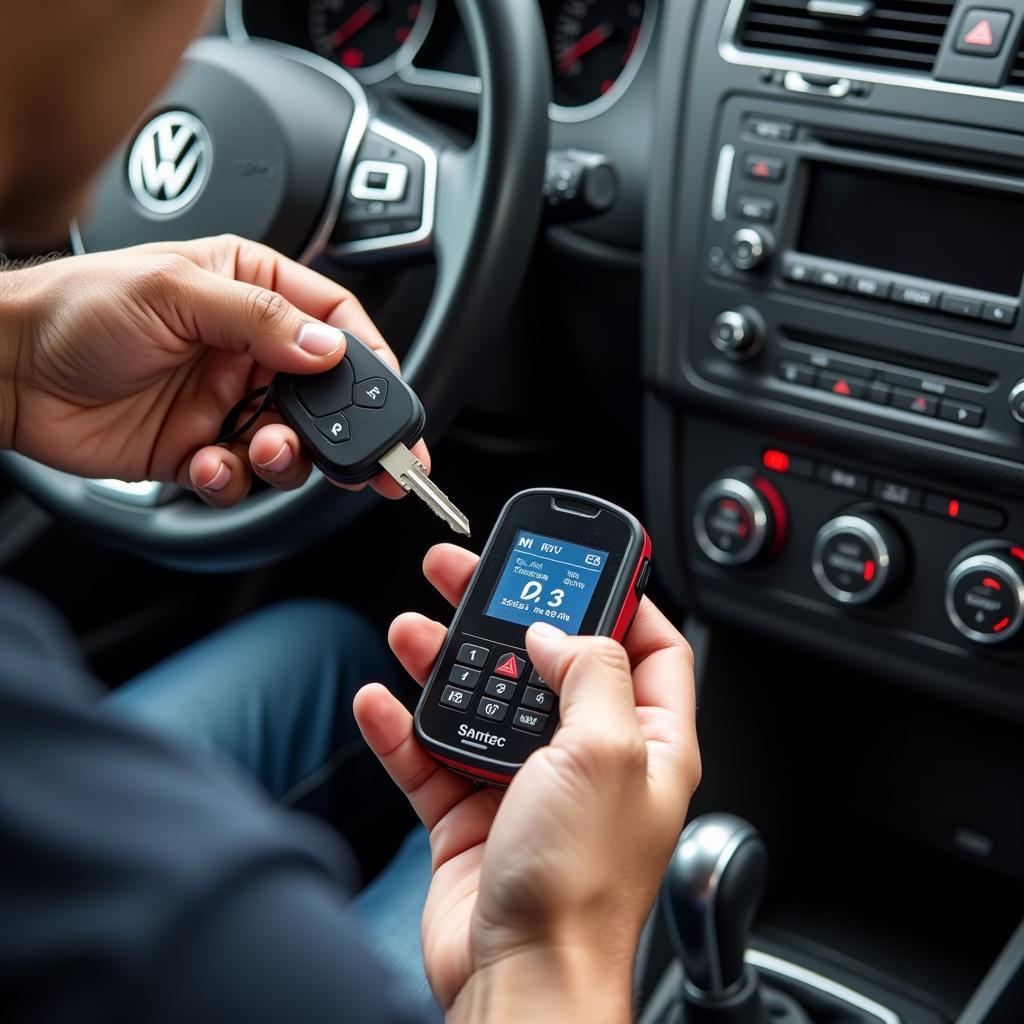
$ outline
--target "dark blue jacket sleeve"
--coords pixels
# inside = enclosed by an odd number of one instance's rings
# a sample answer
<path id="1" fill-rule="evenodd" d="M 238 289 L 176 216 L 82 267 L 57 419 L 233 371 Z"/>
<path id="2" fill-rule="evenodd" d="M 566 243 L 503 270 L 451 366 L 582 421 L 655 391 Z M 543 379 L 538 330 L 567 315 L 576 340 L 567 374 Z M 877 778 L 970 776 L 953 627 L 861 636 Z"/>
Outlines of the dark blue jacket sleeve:
<path id="1" fill-rule="evenodd" d="M 421 1020 L 404 991 L 367 949 L 345 904 L 352 876 L 350 855 L 330 830 L 311 819 L 280 810 L 243 777 L 105 711 L 67 633 L 39 601 L 0 582 L 0 996 L 5 1020 L 89 1023 L 102 1021 L 279 1022 L 354 1021 L 385 1024 Z"/>

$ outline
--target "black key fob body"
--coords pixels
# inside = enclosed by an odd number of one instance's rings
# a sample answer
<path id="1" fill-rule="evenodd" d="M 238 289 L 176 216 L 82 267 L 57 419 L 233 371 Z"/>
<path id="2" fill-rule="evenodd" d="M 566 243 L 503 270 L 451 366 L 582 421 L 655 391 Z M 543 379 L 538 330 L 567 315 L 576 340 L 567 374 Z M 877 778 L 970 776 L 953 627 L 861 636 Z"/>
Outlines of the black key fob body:
<path id="1" fill-rule="evenodd" d="M 388 365 L 351 333 L 344 332 L 347 343 L 346 355 L 334 369 L 318 375 L 278 374 L 273 381 L 273 398 L 282 419 L 296 431 L 305 444 L 315 465 L 330 479 L 350 485 L 365 482 L 381 472 L 380 458 L 398 444 L 411 446 L 422 437 L 425 424 L 425 412 L 417 395 Z"/>

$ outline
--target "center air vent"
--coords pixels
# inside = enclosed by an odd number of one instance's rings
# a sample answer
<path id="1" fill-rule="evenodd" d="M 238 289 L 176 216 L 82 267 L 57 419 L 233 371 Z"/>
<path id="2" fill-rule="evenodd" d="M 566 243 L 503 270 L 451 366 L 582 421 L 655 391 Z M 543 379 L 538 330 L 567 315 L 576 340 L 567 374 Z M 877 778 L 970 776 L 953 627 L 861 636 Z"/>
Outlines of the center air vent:
<path id="1" fill-rule="evenodd" d="M 1024 88 L 1024 40 L 1022 40 L 1021 48 L 1017 52 L 1014 62 L 1011 67 L 1008 85 L 1019 88 Z"/>
<path id="2" fill-rule="evenodd" d="M 925 74 L 932 70 L 955 0 L 863 0 L 853 3 L 824 3 L 814 0 L 749 0 L 740 25 L 737 42 L 744 49 L 804 56 L 818 61 L 898 68 Z M 859 16 L 843 16 L 836 11 L 856 11 Z"/>

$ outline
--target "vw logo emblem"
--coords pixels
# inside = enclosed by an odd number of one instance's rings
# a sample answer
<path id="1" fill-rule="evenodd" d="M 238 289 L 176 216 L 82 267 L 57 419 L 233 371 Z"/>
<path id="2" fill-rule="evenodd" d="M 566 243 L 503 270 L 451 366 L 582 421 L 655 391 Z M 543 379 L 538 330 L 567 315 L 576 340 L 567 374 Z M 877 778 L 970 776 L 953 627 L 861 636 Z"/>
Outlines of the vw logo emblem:
<path id="1" fill-rule="evenodd" d="M 142 207 L 154 214 L 169 215 L 183 210 L 199 195 L 209 176 L 212 159 L 212 146 L 206 127 L 192 114 L 182 111 L 171 111 L 160 114 L 144 127 L 133 142 L 128 159 L 128 181 L 134 197 Z"/>

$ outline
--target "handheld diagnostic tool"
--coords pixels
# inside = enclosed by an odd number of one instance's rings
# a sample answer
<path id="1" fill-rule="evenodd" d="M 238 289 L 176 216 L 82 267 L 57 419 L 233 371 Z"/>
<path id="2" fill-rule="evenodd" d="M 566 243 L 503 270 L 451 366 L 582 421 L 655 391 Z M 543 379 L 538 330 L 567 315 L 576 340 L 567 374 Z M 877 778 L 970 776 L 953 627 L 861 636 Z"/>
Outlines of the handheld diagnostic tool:
<path id="1" fill-rule="evenodd" d="M 472 580 L 456 612 L 445 643 L 419 701 L 415 717 L 418 739 L 434 757 L 457 771 L 496 785 L 507 785 L 532 751 L 549 742 L 558 724 L 558 699 L 532 666 L 525 648 L 525 633 L 532 622 L 547 622 L 571 634 L 607 635 L 622 641 L 632 622 L 650 572 L 651 541 L 640 522 L 628 512 L 599 498 L 566 490 L 534 489 L 521 492 L 507 502 L 488 540 Z"/>

